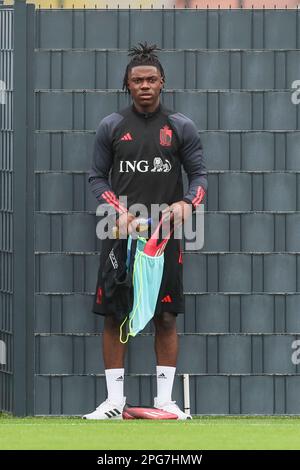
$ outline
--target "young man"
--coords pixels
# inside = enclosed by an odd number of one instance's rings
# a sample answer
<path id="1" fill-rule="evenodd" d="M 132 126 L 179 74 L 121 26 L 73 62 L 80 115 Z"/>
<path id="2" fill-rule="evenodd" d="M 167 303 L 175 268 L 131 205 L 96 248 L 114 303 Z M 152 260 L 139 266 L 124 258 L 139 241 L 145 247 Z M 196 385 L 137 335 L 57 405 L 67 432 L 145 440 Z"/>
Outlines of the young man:
<path id="1" fill-rule="evenodd" d="M 97 130 L 94 148 L 92 168 L 89 177 L 91 187 L 99 203 L 107 203 L 114 207 L 119 216 L 118 221 L 119 232 L 126 235 L 132 231 L 135 225 L 135 215 L 130 213 L 130 205 L 142 202 L 150 210 L 152 204 L 167 204 L 177 224 L 183 223 L 191 214 L 193 210 L 203 199 L 207 185 L 207 177 L 203 159 L 201 142 L 195 124 L 183 114 L 166 109 L 160 102 L 160 95 L 165 83 L 165 76 L 163 68 L 155 53 L 156 45 L 150 46 L 140 43 L 138 47 L 130 49 L 129 54 L 132 58 L 127 67 L 122 88 L 131 94 L 132 105 L 118 112 L 113 113 L 102 120 Z M 157 395 L 154 399 L 154 407 L 174 413 L 181 419 L 192 419 L 180 409 L 171 397 L 178 352 L 178 338 L 176 330 L 176 315 L 183 310 L 182 261 L 180 241 L 171 237 L 165 249 L 165 261 L 162 282 L 153 320 L 155 327 L 155 350 L 157 362 Z M 107 239 L 102 242 L 98 280 L 93 311 L 105 316 L 103 336 L 103 350 L 108 398 L 91 413 L 84 416 L 85 419 L 122 419 L 122 413 L 126 399 L 123 392 L 124 386 L 124 361 L 126 346 L 119 341 L 120 323 L 105 305 L 105 296 L 101 276 L 104 264 L 112 247 L 112 240 Z M 183 195 L 181 164 L 188 175 L 189 185 L 187 193 Z M 129 212 L 119 201 L 119 196 L 127 196 Z"/>

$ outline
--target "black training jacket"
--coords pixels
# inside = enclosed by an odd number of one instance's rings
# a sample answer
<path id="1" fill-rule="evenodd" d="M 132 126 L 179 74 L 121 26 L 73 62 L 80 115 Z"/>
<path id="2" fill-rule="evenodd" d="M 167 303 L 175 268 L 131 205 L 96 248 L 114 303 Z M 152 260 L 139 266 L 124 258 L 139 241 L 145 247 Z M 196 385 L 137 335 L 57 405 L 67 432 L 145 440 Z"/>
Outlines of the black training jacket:
<path id="1" fill-rule="evenodd" d="M 207 188 L 207 174 L 205 168 L 201 141 L 196 127 L 192 120 L 180 113 L 169 110 L 160 103 L 157 109 L 151 113 L 140 113 L 133 104 L 119 112 L 115 112 L 103 118 L 98 127 L 94 143 L 92 167 L 89 176 L 91 188 L 99 203 L 108 203 L 120 213 L 127 209 L 117 200 L 121 196 L 127 196 L 128 203 L 127 208 L 136 203 L 143 203 L 149 210 L 152 204 L 170 204 L 177 201 L 184 200 L 190 203 L 195 207 L 202 201 Z M 189 183 L 187 192 L 183 195 L 183 186 L 181 164 L 187 174 Z"/>

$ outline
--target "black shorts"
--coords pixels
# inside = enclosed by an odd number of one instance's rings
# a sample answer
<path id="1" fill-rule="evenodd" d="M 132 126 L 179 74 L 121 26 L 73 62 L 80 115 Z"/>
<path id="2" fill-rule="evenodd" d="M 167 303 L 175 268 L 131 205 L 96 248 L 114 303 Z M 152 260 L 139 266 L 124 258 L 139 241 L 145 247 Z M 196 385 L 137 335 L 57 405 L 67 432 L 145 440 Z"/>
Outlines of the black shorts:
<path id="1" fill-rule="evenodd" d="M 164 270 L 159 294 L 154 314 L 158 315 L 163 312 L 167 312 L 175 314 L 184 313 L 183 282 L 183 269 L 182 256 L 181 241 L 171 237 L 166 246 L 164 253 Z M 102 240 L 102 247 L 100 257 L 100 262 L 96 287 L 96 291 L 94 297 L 92 312 L 101 315 L 113 315 L 115 312 L 108 311 L 102 279 L 102 272 L 109 253 L 115 240 L 108 239 Z M 127 244 L 126 240 L 123 242 Z"/>

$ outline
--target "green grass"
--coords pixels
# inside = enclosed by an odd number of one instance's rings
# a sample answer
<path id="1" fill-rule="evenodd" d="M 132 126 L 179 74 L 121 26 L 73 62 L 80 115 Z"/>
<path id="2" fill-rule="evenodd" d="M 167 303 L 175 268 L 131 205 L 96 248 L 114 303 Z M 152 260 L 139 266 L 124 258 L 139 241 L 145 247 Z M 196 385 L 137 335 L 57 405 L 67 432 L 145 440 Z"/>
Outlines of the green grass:
<path id="1" fill-rule="evenodd" d="M 5 415 L 0 415 L 0 450 L 11 449 L 92 449 L 96 450 L 129 449 L 167 449 L 197 449 L 201 450 L 210 449 L 300 449 L 300 417 L 202 417 L 189 421 L 151 421 L 145 420 L 123 421 L 87 421 L 76 418 L 16 418 Z"/>

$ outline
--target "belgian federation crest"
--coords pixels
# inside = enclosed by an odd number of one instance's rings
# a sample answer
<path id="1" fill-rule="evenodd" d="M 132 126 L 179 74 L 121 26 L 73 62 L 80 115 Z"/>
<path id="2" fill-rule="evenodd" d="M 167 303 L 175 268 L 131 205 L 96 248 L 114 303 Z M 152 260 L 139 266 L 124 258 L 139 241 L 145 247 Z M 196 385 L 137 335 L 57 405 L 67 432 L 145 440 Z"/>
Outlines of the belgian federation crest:
<path id="1" fill-rule="evenodd" d="M 161 129 L 160 130 L 160 145 L 165 146 L 171 146 L 172 138 L 172 130 L 166 125 Z"/>

